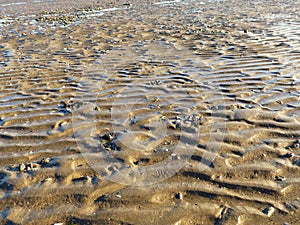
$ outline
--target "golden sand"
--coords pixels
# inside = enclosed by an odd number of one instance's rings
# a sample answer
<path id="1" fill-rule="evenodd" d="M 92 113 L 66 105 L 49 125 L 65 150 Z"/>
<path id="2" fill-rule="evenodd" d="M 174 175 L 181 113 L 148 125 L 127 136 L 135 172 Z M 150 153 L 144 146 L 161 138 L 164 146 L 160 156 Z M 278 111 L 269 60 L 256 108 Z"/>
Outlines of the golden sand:
<path id="1" fill-rule="evenodd" d="M 295 1 L 205 1 L 140 2 L 132 1 L 117 3 L 87 2 L 60 10 L 49 10 L 42 12 L 45 7 L 41 5 L 18 17 L 7 5 L 0 20 L 0 179 L 1 224 L 216 224 L 299 224 L 300 126 L 300 36 L 299 3 Z"/>

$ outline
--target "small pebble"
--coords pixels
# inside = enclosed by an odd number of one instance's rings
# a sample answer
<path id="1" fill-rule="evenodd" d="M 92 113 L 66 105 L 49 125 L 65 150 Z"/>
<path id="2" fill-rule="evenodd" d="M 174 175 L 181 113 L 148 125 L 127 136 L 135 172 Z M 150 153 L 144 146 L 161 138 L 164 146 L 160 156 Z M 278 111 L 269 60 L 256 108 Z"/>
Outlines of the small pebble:
<path id="1" fill-rule="evenodd" d="M 67 106 L 67 104 L 65 102 L 61 101 L 60 104 L 57 105 L 59 109 L 60 108 L 66 108 Z"/>
<path id="2" fill-rule="evenodd" d="M 168 118 L 165 116 L 161 116 L 160 119 L 164 121 Z"/>
<path id="3" fill-rule="evenodd" d="M 168 127 L 175 130 L 176 129 L 180 128 L 180 120 L 174 120 L 170 121 L 169 119 L 168 123 Z"/>
<path id="4" fill-rule="evenodd" d="M 175 196 L 176 199 L 178 199 L 182 200 L 183 198 L 183 194 L 181 193 L 177 193 Z"/>
<path id="5" fill-rule="evenodd" d="M 40 161 L 42 162 L 40 163 L 44 165 L 49 163 L 50 162 L 50 158 L 44 158 Z"/>
<path id="6" fill-rule="evenodd" d="M 26 165 L 22 163 L 21 165 L 20 163 L 19 170 L 20 171 L 22 172 L 25 171 L 26 166 L 24 166 Z"/>
<path id="7" fill-rule="evenodd" d="M 60 128 L 61 126 L 61 128 L 66 126 L 68 123 L 65 121 L 64 121 L 60 123 L 59 126 Z"/>
<path id="8" fill-rule="evenodd" d="M 86 176 L 86 181 L 91 182 L 92 181 L 92 177 L 88 176 Z"/>
<path id="9" fill-rule="evenodd" d="M 170 145 L 172 143 L 170 141 L 166 141 L 165 140 L 164 145 Z"/>
<path id="10" fill-rule="evenodd" d="M 122 196 L 118 194 L 115 196 L 118 198 L 122 198 Z"/>
<path id="11" fill-rule="evenodd" d="M 38 170 L 39 166 L 39 165 L 35 163 L 31 163 L 27 165 L 27 168 L 30 170 L 34 171 Z"/>
<path id="12" fill-rule="evenodd" d="M 287 179 L 283 176 L 275 176 L 275 181 L 283 181 Z"/>
<path id="13" fill-rule="evenodd" d="M 300 148 L 300 141 L 299 140 L 295 140 L 291 145 L 286 147 L 287 149 L 291 149 Z"/>
<path id="14" fill-rule="evenodd" d="M 275 212 L 275 208 L 271 206 L 272 207 L 269 207 L 265 208 L 262 212 L 268 216 L 269 217 L 271 217 L 274 212 Z"/>
<path id="15" fill-rule="evenodd" d="M 115 139 L 116 137 L 116 133 L 115 132 L 111 132 L 108 134 L 104 134 L 101 138 L 106 140 L 111 141 Z"/>

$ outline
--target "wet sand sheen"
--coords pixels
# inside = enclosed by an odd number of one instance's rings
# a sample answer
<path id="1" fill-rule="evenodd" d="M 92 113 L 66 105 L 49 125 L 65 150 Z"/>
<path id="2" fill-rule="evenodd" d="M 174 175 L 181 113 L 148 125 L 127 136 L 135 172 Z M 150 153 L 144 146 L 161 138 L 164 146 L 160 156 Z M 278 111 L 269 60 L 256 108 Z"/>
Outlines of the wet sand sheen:
<path id="1" fill-rule="evenodd" d="M 158 4 L 151 2 L 140 4 L 134 1 L 125 4 L 93 3 L 93 10 L 85 5 L 78 5 L 72 10 L 39 13 L 42 7 L 33 10 L 34 16 L 9 17 L 9 21 L 1 22 L 0 53 L 0 167 L 1 224 L 55 224 L 190 224 L 296 224 L 300 220 L 299 201 L 300 101 L 300 87 L 299 62 L 300 58 L 298 4 L 292 1 L 282 4 L 271 1 L 234 2 L 230 1 L 177 1 Z M 265 11 L 266 3 L 271 7 Z M 114 7 L 125 8 L 117 11 Z"/>

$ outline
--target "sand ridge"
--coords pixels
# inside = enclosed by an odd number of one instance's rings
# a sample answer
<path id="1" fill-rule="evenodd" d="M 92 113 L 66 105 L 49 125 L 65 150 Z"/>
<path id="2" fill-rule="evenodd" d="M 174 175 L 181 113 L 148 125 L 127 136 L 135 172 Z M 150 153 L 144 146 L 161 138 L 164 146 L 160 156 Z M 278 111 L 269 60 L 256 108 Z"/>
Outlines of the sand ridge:
<path id="1" fill-rule="evenodd" d="M 1 224 L 52 224 L 56 223 L 73 224 L 282 224 L 297 224 L 299 220 L 299 185 L 300 117 L 299 104 L 300 96 L 299 63 L 300 57 L 298 3 L 273 1 L 179 1 L 156 4 L 152 2 L 140 4 L 133 1 L 123 5 L 112 4 L 110 10 L 92 9 L 69 11 L 67 15 L 76 15 L 74 20 L 65 15 L 65 11 L 54 13 L 40 12 L 33 16 L 17 17 L 1 24 L 0 51 L 0 167 L 0 190 Z M 119 10 L 113 6 L 125 8 Z"/>

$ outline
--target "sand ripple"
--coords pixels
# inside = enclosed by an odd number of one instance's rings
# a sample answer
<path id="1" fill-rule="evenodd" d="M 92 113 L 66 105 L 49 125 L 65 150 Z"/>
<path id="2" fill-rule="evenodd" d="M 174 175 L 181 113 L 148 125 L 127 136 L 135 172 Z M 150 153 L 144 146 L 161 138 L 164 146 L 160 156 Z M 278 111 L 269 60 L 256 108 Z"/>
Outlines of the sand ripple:
<path id="1" fill-rule="evenodd" d="M 139 5 L 134 2 L 124 6 L 127 10 L 77 11 L 78 18 L 67 25 L 59 19 L 51 21 L 51 14 L 43 21 L 44 14 L 21 18 L 3 23 L 0 48 L 0 172 L 1 224 L 52 224 L 56 222 L 83 224 L 243 224 L 264 223 L 281 224 L 285 222 L 296 224 L 299 219 L 299 202 L 300 100 L 300 81 L 299 70 L 300 54 L 298 4 L 293 2 L 281 4 L 277 1 L 263 1 L 271 6 L 267 12 L 261 1 L 244 2 L 220 1 L 215 2 L 173 1 L 159 4 L 147 3 Z"/>

